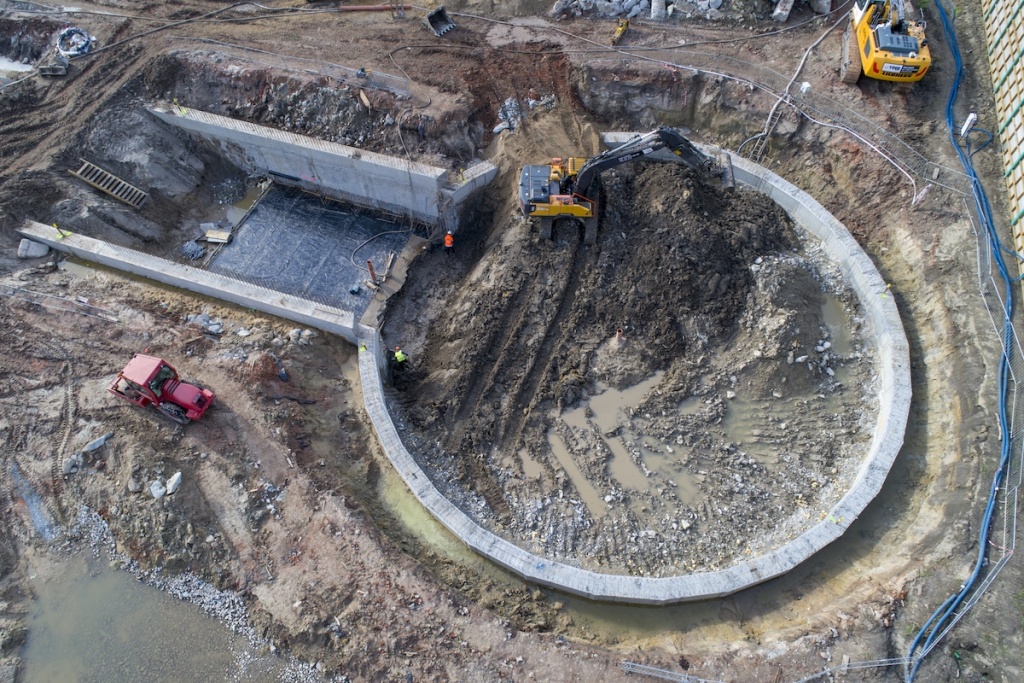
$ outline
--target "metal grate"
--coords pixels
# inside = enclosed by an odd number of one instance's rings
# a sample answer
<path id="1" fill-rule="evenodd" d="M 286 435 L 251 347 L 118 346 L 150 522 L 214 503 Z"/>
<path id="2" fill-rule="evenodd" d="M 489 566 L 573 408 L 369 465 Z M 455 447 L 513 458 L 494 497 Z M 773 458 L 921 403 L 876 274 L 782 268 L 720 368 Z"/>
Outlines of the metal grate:
<path id="1" fill-rule="evenodd" d="M 103 192 L 137 209 L 144 203 L 148 196 L 145 192 L 122 180 L 105 170 L 83 159 L 82 165 L 77 171 L 69 169 L 70 173 Z"/>

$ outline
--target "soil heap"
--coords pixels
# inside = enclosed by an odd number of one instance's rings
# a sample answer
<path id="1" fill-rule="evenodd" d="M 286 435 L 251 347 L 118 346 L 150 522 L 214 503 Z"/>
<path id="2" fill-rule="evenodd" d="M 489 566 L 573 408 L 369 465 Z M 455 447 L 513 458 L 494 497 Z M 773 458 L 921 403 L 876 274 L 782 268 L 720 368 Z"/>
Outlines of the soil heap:
<path id="1" fill-rule="evenodd" d="M 396 377 L 395 407 L 408 416 L 408 444 L 441 489 L 481 524 L 536 553 L 602 571 L 661 575 L 726 567 L 750 553 L 775 548 L 807 529 L 844 492 L 869 434 L 860 418 L 872 414 L 867 392 L 872 363 L 862 348 L 833 343 L 825 316 L 828 296 L 847 312 L 857 311 L 853 296 L 815 242 L 767 197 L 747 190 L 730 194 L 681 165 L 641 162 L 603 175 L 604 212 L 597 246 L 582 247 L 576 225 L 558 223 L 553 243 L 529 237 L 531 226 L 521 219 L 509 221 L 501 246 L 467 268 L 457 282 L 441 283 L 443 305 L 432 307 L 418 364 Z M 429 256 L 419 264 L 424 278 L 439 265 Z M 861 322 L 855 316 L 842 326 L 844 335 Z M 393 325 L 390 333 L 412 335 L 414 330 Z M 586 402 L 604 401 L 605 410 Z"/>

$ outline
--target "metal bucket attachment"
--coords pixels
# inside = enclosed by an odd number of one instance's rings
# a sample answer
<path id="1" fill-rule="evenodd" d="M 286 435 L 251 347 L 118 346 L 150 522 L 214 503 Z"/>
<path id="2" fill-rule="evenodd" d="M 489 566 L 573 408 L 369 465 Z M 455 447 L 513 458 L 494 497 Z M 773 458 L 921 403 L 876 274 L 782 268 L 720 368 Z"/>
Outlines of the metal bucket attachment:
<path id="1" fill-rule="evenodd" d="M 48 77 L 58 77 L 67 75 L 69 64 L 69 60 L 59 53 L 55 53 L 53 59 L 46 64 L 39 67 L 39 74 Z"/>
<path id="2" fill-rule="evenodd" d="M 429 29 L 438 37 L 457 27 L 447 14 L 444 6 L 440 6 L 426 15 L 424 19 L 424 25 Z"/>

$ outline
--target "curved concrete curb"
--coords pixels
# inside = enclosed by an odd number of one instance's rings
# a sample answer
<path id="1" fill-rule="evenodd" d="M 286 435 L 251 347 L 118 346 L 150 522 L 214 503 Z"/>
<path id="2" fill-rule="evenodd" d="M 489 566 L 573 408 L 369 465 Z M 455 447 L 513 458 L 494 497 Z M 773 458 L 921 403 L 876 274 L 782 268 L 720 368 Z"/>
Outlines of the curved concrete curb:
<path id="1" fill-rule="evenodd" d="M 435 487 L 405 447 L 384 402 L 383 385 L 377 359 L 383 357 L 381 340 L 376 336 L 363 340 L 368 348 L 360 353 L 360 373 L 366 408 L 380 442 L 397 471 L 420 502 L 439 521 L 474 550 L 528 580 L 596 600 L 644 604 L 666 604 L 725 596 L 785 573 L 840 537 L 879 491 L 903 442 L 911 396 L 909 346 L 893 299 L 871 261 L 843 225 L 809 195 L 776 175 L 747 160 L 732 156 L 736 181 L 768 195 L 788 212 L 797 223 L 819 238 L 855 291 L 874 330 L 879 360 L 879 413 L 869 451 L 849 491 L 813 527 L 774 551 L 739 563 L 724 570 L 660 578 L 597 573 L 535 555 L 485 529 L 445 498 Z"/>

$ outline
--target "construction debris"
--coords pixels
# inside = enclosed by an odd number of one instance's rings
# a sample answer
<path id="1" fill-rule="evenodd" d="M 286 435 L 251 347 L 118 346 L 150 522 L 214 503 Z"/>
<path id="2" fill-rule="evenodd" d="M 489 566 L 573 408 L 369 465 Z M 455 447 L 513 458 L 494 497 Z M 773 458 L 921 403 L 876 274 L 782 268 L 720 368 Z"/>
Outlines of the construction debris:
<path id="1" fill-rule="evenodd" d="M 18 258 L 26 259 L 33 258 L 37 258 L 45 256 L 49 253 L 49 246 L 24 238 L 20 241 L 17 253 Z"/>
<path id="2" fill-rule="evenodd" d="M 521 105 L 515 97 L 510 97 L 504 101 L 499 110 L 498 117 L 508 128 L 514 131 L 524 117 Z"/>
<path id="3" fill-rule="evenodd" d="M 69 64 L 68 58 L 57 52 L 48 63 L 39 67 L 39 71 L 40 75 L 48 77 L 58 77 L 67 75 Z"/>
<path id="4" fill-rule="evenodd" d="M 197 260 L 203 257 L 206 252 L 206 248 L 198 243 L 194 240 L 189 241 L 184 243 L 180 249 L 182 255 L 191 260 Z"/>
<path id="5" fill-rule="evenodd" d="M 57 37 L 56 50 L 61 57 L 68 59 L 87 54 L 95 43 L 96 38 L 79 27 L 69 27 L 60 32 Z"/>

